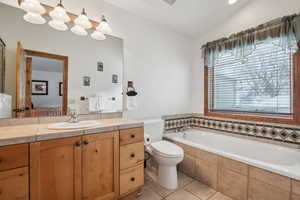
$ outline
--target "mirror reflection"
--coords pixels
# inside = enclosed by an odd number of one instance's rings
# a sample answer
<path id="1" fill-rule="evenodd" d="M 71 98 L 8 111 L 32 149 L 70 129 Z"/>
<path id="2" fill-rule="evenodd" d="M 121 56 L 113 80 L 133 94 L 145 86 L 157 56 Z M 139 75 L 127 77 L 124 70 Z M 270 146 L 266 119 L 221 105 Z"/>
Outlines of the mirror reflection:
<path id="1" fill-rule="evenodd" d="M 80 114 L 115 112 L 122 112 L 123 102 L 122 90 L 123 72 L 123 43 L 122 39 L 107 35 L 105 40 L 100 41 L 95 40 L 90 37 L 76 35 L 69 31 L 59 31 L 52 29 L 48 24 L 38 25 L 34 25 L 23 20 L 24 11 L 4 4 L 0 3 L 0 24 L 1 28 L 0 35 L 1 40 L 0 49 L 0 118 L 19 117 L 33 117 L 66 115 L 71 110 L 75 110 Z"/>

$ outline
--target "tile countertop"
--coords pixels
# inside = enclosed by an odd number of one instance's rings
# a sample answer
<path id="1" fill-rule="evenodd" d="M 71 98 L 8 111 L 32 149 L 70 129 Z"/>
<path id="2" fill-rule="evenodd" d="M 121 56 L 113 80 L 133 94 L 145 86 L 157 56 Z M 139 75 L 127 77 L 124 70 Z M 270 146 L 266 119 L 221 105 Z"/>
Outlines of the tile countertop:
<path id="1" fill-rule="evenodd" d="M 0 146 L 3 146 L 17 144 L 34 142 L 46 140 L 56 139 L 77 136 L 96 133 L 133 128 L 141 127 L 143 126 L 143 122 L 134 121 L 121 118 L 116 118 L 112 119 L 104 119 L 98 120 L 101 124 L 100 126 L 89 128 L 80 129 L 60 130 L 52 130 L 48 129 L 48 124 L 34 124 L 26 125 L 10 126 L 6 126 L 0 127 Z"/>

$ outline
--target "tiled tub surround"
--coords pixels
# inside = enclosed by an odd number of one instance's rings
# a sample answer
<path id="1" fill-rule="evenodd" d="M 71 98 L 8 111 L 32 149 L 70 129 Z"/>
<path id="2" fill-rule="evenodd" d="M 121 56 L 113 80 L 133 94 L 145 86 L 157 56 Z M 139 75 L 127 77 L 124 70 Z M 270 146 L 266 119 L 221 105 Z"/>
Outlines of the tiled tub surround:
<path id="1" fill-rule="evenodd" d="M 165 139 L 172 141 L 182 147 L 185 153 L 185 157 L 183 161 L 179 166 L 179 170 L 220 192 L 236 200 L 300 200 L 300 150 L 296 149 L 282 147 L 270 144 L 266 144 L 249 140 L 228 136 L 194 130 L 195 131 L 188 131 L 185 139 L 182 133 L 166 134 Z"/>
<path id="2" fill-rule="evenodd" d="M 189 126 L 195 128 L 205 128 L 224 132 L 228 133 L 256 138 L 260 138 L 264 140 L 274 141 L 278 142 L 283 143 L 295 144 L 300 145 L 300 126 L 295 126 L 280 124 L 261 123 L 257 122 L 233 120 L 227 119 L 223 119 L 207 117 L 197 114 L 185 114 L 181 115 L 164 116 L 163 118 L 165 121 L 165 132 L 173 132 L 185 126 Z"/>

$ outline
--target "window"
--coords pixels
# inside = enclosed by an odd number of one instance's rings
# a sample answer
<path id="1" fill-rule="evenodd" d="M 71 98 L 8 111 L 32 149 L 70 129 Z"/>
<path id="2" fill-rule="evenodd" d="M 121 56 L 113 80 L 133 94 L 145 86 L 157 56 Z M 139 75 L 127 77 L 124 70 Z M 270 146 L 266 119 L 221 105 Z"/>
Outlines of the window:
<path id="1" fill-rule="evenodd" d="M 233 50 L 225 50 L 215 57 L 214 66 L 207 67 L 207 112 L 238 114 L 260 116 L 270 115 L 273 117 L 282 117 L 287 118 L 292 117 L 294 108 L 293 99 L 293 56 L 298 50 L 296 40 L 291 48 L 283 48 L 278 37 L 257 42 L 253 49 L 249 50 L 248 56 L 237 57 Z"/>

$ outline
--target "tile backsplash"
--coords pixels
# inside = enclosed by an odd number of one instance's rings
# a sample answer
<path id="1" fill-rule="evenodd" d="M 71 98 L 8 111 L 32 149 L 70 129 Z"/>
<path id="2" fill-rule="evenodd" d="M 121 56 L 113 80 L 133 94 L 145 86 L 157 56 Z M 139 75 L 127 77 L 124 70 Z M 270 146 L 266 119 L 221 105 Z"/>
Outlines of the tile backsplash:
<path id="1" fill-rule="evenodd" d="M 205 128 L 224 132 L 233 134 L 265 139 L 287 143 L 300 144 L 300 126 L 292 126 L 281 124 L 275 124 L 261 123 L 250 121 L 235 120 L 206 117 L 202 115 L 198 114 L 186 114 L 182 115 L 162 116 L 165 121 L 165 131 L 170 132 L 178 130 L 181 128 L 186 126 L 194 128 Z"/>

